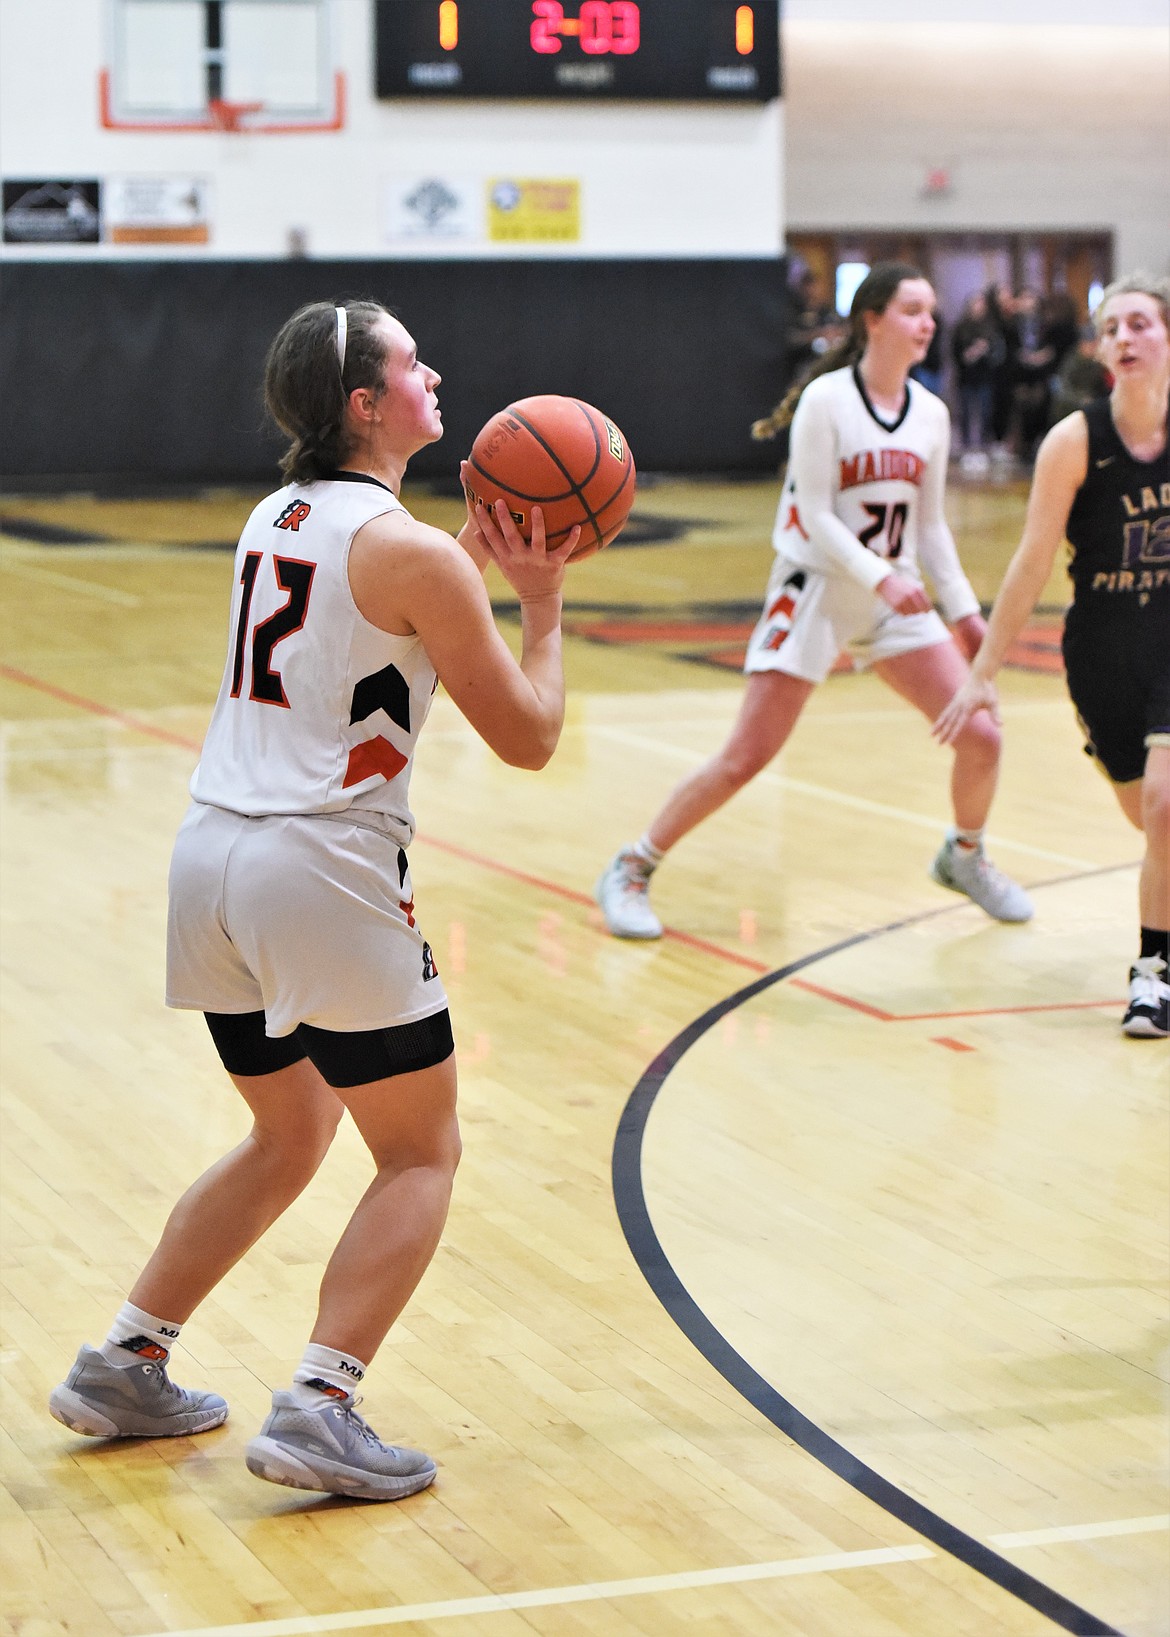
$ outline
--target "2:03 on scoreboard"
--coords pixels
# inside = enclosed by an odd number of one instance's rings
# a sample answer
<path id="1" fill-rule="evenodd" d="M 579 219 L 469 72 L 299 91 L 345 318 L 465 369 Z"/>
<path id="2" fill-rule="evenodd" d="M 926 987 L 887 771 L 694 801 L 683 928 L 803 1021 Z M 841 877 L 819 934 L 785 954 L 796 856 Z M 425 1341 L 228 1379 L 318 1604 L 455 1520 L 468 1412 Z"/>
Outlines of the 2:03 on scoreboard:
<path id="1" fill-rule="evenodd" d="M 779 0 L 530 0 L 376 0 L 376 94 L 382 99 L 423 97 L 680 100 L 762 103 L 780 96 Z"/>

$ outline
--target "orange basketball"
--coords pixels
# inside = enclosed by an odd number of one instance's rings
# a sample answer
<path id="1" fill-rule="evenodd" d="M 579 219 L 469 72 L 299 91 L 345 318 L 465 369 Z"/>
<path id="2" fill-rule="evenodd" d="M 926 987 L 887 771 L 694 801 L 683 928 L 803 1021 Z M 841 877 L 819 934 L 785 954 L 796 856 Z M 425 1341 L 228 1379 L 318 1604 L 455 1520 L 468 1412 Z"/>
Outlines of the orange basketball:
<path id="1" fill-rule="evenodd" d="M 634 462 L 626 439 L 614 422 L 588 403 L 562 396 L 544 395 L 520 399 L 492 417 L 476 437 L 469 457 L 468 500 L 476 505 L 490 505 L 503 497 L 525 538 L 531 535 L 531 506 L 541 505 L 549 546 L 561 545 L 574 524 L 582 525 L 582 538 L 569 559 L 576 562 L 602 549 L 614 539 L 627 519 L 634 499 L 636 476 Z"/>

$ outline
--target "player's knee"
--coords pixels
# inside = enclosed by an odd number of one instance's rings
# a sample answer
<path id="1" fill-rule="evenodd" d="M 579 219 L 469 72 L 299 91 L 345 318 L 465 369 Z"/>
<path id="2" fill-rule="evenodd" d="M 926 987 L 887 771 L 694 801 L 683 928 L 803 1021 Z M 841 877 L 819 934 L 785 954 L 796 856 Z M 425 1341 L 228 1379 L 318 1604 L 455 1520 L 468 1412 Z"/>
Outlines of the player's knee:
<path id="1" fill-rule="evenodd" d="M 462 1143 L 458 1120 L 453 1117 L 435 1132 L 433 1151 L 430 1160 L 431 1167 L 450 1182 L 452 1182 L 462 1157 Z"/>
<path id="2" fill-rule="evenodd" d="M 739 789 L 762 771 L 771 759 L 771 752 L 751 741 L 745 742 L 734 742 L 726 746 L 714 764 L 717 776 L 729 793 Z"/>
<path id="3" fill-rule="evenodd" d="M 986 711 L 980 711 L 970 718 L 957 742 L 957 748 L 961 748 L 966 756 L 991 766 L 997 765 L 1001 754 L 1002 736 L 1000 727 Z"/>
<path id="4" fill-rule="evenodd" d="M 1143 781 L 1141 808 L 1142 826 L 1151 844 L 1158 844 L 1164 849 L 1170 846 L 1170 780 L 1147 778 Z"/>
<path id="5" fill-rule="evenodd" d="M 281 1176 L 287 1186 L 298 1191 L 312 1179 L 327 1153 L 335 1135 L 344 1108 L 336 1099 L 330 1104 L 323 1102 L 298 1118 L 272 1122 L 257 1121 L 253 1127 L 252 1140 L 263 1153 L 270 1169 Z"/>

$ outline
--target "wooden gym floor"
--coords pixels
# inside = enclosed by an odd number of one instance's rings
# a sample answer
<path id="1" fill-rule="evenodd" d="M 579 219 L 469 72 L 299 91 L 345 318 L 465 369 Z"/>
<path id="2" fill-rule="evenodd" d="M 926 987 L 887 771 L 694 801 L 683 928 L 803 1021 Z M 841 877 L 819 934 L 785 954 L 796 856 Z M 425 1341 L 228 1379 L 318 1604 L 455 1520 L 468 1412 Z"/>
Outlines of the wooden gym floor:
<path id="1" fill-rule="evenodd" d="M 2 1630 L 20 1637 L 295 1637 L 360 1630 L 463 1636 L 985 1637 L 1066 1630 L 1162 1637 L 1170 1630 L 1166 1475 L 1167 1047 L 1123 1038 L 1117 1024 L 1134 937 L 1137 841 L 1083 755 L 1059 671 L 1057 576 L 1005 682 L 1006 758 L 991 830 L 996 861 L 1036 888 L 1036 921 L 1002 928 L 932 884 L 925 873 L 947 817 L 947 760 L 912 714 L 869 676 L 836 675 L 820 690 L 781 761 L 678 849 L 654 888 L 670 934 L 655 947 L 605 937 L 590 889 L 615 846 L 637 835 L 673 781 L 721 741 L 740 696 L 736 663 L 767 576 L 774 483 L 644 483 L 628 541 L 571 571 L 567 617 L 571 703 L 562 748 L 540 776 L 503 768 L 440 697 L 418 759 L 413 867 L 422 921 L 450 992 L 459 1045 L 465 1157 L 441 1251 L 365 1384 L 374 1427 L 430 1449 L 441 1465 L 433 1490 L 395 1506 L 348 1503 L 266 1487 L 246 1472 L 240 1453 L 301 1353 L 322 1263 L 368 1173 L 359 1142 L 347 1128 L 312 1188 L 186 1327 L 175 1374 L 231 1399 L 228 1425 L 199 1439 L 105 1445 L 72 1436 L 44 1408 L 81 1339 L 99 1340 L 180 1189 L 246 1128 L 199 1019 L 161 1006 L 167 856 L 222 664 L 232 543 L 253 496 L 218 492 L 167 502 L 15 497 L 0 504 L 4 1114 Z M 954 486 L 951 513 L 976 589 L 990 599 L 1019 528 L 1023 489 Z M 457 503 L 417 494 L 419 514 L 455 525 Z"/>

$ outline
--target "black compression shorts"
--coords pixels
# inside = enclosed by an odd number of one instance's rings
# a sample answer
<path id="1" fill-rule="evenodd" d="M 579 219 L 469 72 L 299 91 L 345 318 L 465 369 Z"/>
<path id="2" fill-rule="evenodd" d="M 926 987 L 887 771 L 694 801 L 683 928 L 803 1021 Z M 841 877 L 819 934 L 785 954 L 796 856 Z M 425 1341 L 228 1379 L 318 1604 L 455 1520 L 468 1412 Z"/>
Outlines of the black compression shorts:
<path id="1" fill-rule="evenodd" d="M 266 1035 L 264 1011 L 242 1014 L 204 1013 L 206 1020 L 225 1069 L 233 1075 L 250 1076 L 270 1074 L 308 1057 L 331 1087 L 346 1088 L 432 1067 L 445 1060 L 454 1049 L 449 1010 L 444 1010 L 410 1023 L 373 1030 L 349 1032 L 328 1031 L 303 1023 L 287 1037 L 271 1038 Z"/>

